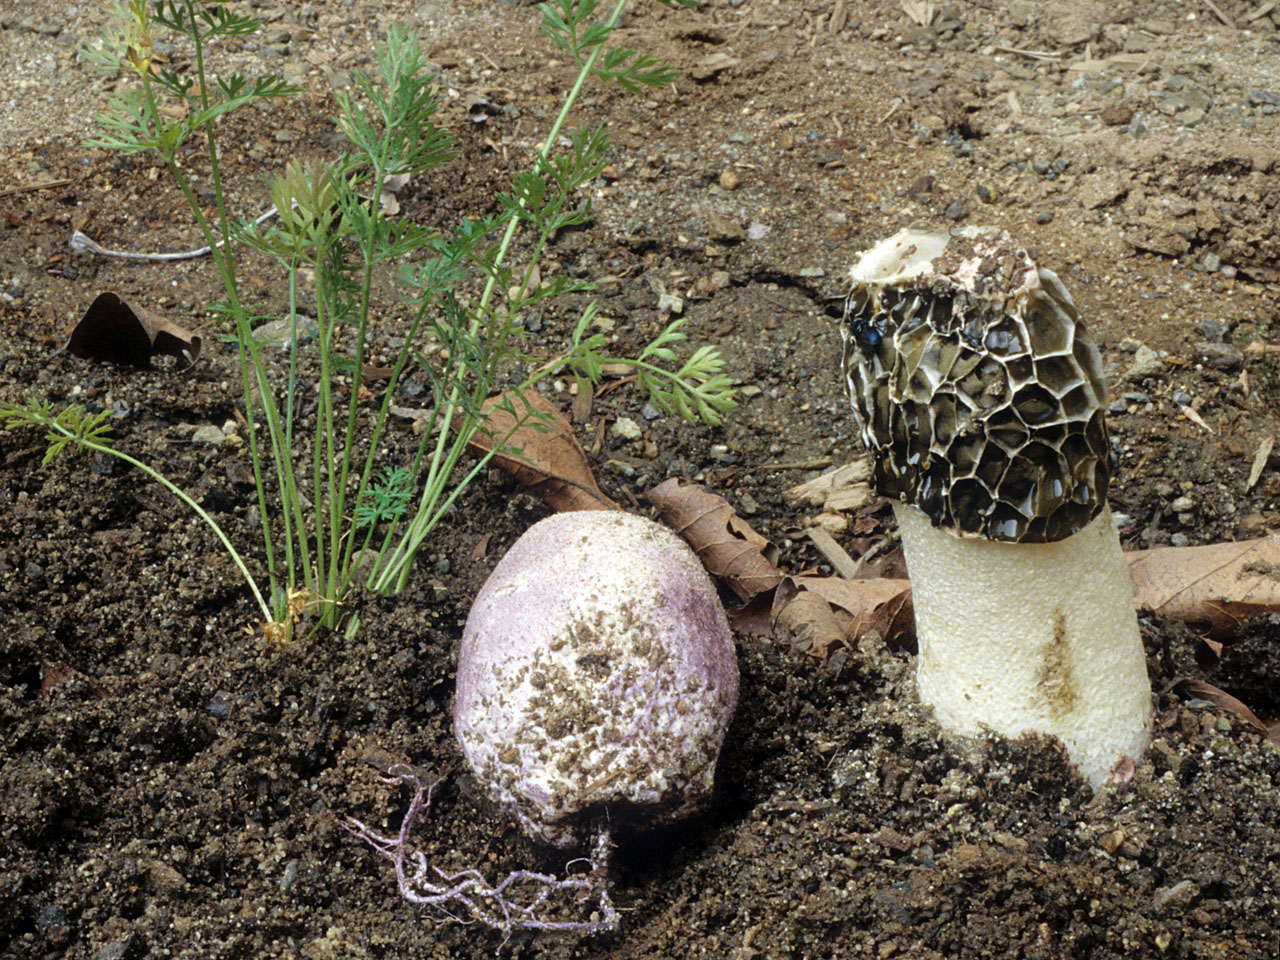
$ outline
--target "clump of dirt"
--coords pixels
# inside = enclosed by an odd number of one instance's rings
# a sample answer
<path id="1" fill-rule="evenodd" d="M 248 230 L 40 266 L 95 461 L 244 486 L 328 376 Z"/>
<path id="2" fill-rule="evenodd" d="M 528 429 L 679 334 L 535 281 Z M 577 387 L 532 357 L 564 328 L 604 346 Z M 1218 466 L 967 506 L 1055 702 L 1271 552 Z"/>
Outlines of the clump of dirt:
<path id="1" fill-rule="evenodd" d="M 723 428 L 686 427 L 654 412 L 629 385 L 610 381 L 577 428 L 606 495 L 638 511 L 646 489 L 674 475 L 716 490 L 780 547 L 784 570 L 831 572 L 802 532 L 814 518 L 780 492 L 856 455 L 831 315 L 856 252 L 912 221 L 1004 225 L 1062 277 L 1100 340 L 1112 392 L 1113 502 L 1127 547 L 1239 540 L 1280 530 L 1280 457 L 1247 482 L 1259 448 L 1279 431 L 1276 138 L 1280 133 L 1280 12 L 1252 2 L 976 5 L 715 0 L 690 11 L 637 3 L 627 14 L 621 41 L 675 61 L 685 80 L 638 97 L 596 88 L 576 116 L 614 132 L 613 164 L 592 187 L 595 224 L 557 237 L 545 268 L 591 279 L 617 351 L 635 350 L 677 313 L 688 317 L 690 344 L 721 343 L 744 402 Z M 174 498 L 113 459 L 62 459 L 43 467 L 40 437 L 17 431 L 0 436 L 0 784 L 0 955 L 21 958 L 493 956 L 500 934 L 424 921 L 398 902 L 388 866 L 339 828 L 353 814 L 384 833 L 398 825 L 409 797 L 377 776 L 396 761 L 443 780 L 418 843 L 443 870 L 564 869 L 564 854 L 531 845 L 467 774 L 450 729 L 455 648 L 470 601 L 503 550 L 547 508 L 499 477 L 485 477 L 462 498 L 401 598 L 350 597 L 364 627 L 354 641 L 324 634 L 274 654 L 264 649 L 251 597 L 211 533 Z M 1277 619 L 1257 620 L 1219 654 L 1181 624 L 1147 616 L 1142 625 L 1158 708 L 1154 743 L 1131 782 L 1091 794 L 1052 744 L 1028 740 L 949 743 L 915 700 L 912 659 L 868 637 L 845 658 L 817 664 L 779 640 L 739 637 L 743 695 L 711 810 L 670 830 L 621 841 L 612 893 L 624 916 L 619 934 L 585 943 L 513 938 L 510 955 L 557 957 L 1274 957 L 1280 950 L 1273 894 L 1280 881 L 1280 754 L 1247 724 L 1181 692 L 1180 679 L 1207 679 L 1275 719 Z M 204 309 L 222 294 L 207 260 L 145 265 L 72 253 L 72 228 L 113 249 L 184 250 L 200 245 L 178 192 L 146 162 L 83 148 L 88 123 L 115 82 L 88 71 L 75 51 L 102 26 L 97 10 L 63 3 L 0 12 L 1 128 L 0 253 L 0 398 L 84 402 L 111 411 L 118 445 L 164 470 L 248 549 L 258 540 L 248 462 L 232 428 L 240 401 L 235 358 Z M 261 176 L 295 156 L 333 157 L 340 147 L 327 94 L 373 64 L 374 40 L 391 21 L 427 35 L 460 155 L 446 171 L 401 193 L 405 214 L 430 225 L 483 215 L 546 130 L 571 67 L 526 5 L 259 5 L 267 29 L 224 49 L 228 68 L 278 70 L 314 93 L 249 113 L 226 130 L 225 184 L 239 214 L 266 208 Z M 206 354 L 192 371 L 124 369 L 54 353 L 83 309 L 104 289 L 201 331 Z M 823 521 L 854 556 L 890 554 L 889 512 L 876 504 Z M 573 303 L 526 318 L 532 350 L 552 355 L 572 333 Z M 246 256 L 244 289 L 270 310 L 286 302 L 278 268 Z M 492 105 L 479 119 L 464 108 L 471 92 Z"/>

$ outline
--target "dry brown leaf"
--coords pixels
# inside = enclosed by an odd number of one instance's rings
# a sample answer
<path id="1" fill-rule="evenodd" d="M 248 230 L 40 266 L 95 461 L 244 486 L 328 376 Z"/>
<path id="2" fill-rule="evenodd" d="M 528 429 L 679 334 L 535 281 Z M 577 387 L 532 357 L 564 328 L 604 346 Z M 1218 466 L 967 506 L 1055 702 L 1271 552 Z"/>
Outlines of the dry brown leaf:
<path id="1" fill-rule="evenodd" d="M 855 639 L 875 630 L 891 648 L 909 647 L 914 639 L 914 618 L 909 581 L 896 579 L 846 580 L 835 577 L 791 577 L 778 592 L 775 602 L 775 618 L 781 618 L 788 604 L 802 592 L 809 592 L 819 597 L 834 610 L 847 638 Z"/>
<path id="2" fill-rule="evenodd" d="M 1274 743 L 1280 745 L 1280 722 L 1269 724 L 1265 723 L 1244 703 L 1225 691 L 1204 681 L 1196 680 L 1186 680 L 1181 685 L 1188 694 L 1208 701 L 1240 718 L 1252 726 Z"/>
<path id="3" fill-rule="evenodd" d="M 154 355 L 166 355 L 176 357 L 184 367 L 194 364 L 200 357 L 202 338 L 156 314 L 131 304 L 112 292 L 105 292 L 98 295 L 73 330 L 63 350 L 77 357 L 147 368 Z"/>
<path id="4" fill-rule="evenodd" d="M 557 511 L 621 509 L 599 489 L 584 452 L 573 435 L 572 427 L 550 403 L 534 391 L 526 391 L 522 398 L 510 393 L 486 399 L 483 409 L 490 414 L 485 432 L 476 432 L 469 444 L 481 452 L 488 452 L 496 441 L 501 443 L 501 451 L 495 453 L 491 462 L 518 482 L 529 487 Z M 506 405 L 523 415 L 526 406 L 542 416 L 529 418 L 516 428 L 517 419 Z"/>
<path id="5" fill-rule="evenodd" d="M 760 595 L 775 589 L 783 578 L 773 562 L 776 555 L 769 543 L 739 517 L 724 499 L 695 485 L 682 486 L 677 478 L 671 478 L 649 491 L 647 497 L 657 508 L 664 521 L 686 539 L 711 574 L 722 579 L 745 605 Z"/>
<path id="6" fill-rule="evenodd" d="M 1211 638 L 1220 640 L 1232 636 L 1242 621 L 1267 613 L 1280 611 L 1280 538 L 1261 539 L 1196 547 L 1166 548 L 1132 552 L 1126 555 L 1134 585 L 1135 605 L 1190 623 L 1206 625 Z"/>
<path id="7" fill-rule="evenodd" d="M 672 478 L 647 494 L 665 521 L 686 538 L 711 574 L 722 578 L 744 604 L 733 615 L 735 628 L 750 633 L 765 632 L 764 605 L 771 600 L 769 624 L 785 632 L 815 657 L 824 657 L 835 647 L 875 630 L 893 648 L 908 648 L 914 641 L 914 619 L 909 580 L 887 578 L 852 580 L 836 577 L 786 577 L 777 568 L 766 541 L 738 516 L 723 498 Z M 1244 619 L 1280 610 L 1280 537 L 1192 548 L 1164 548 L 1125 554 L 1133 577 L 1134 605 L 1194 624 L 1206 624 L 1213 641 L 1231 637 Z"/>
<path id="8" fill-rule="evenodd" d="M 797 647 L 815 659 L 824 660 L 837 648 L 845 643 L 846 629 L 828 603 L 815 593 L 805 590 L 798 590 L 779 610 L 774 622 L 781 631 L 785 631 L 784 639 L 788 639 Z"/>

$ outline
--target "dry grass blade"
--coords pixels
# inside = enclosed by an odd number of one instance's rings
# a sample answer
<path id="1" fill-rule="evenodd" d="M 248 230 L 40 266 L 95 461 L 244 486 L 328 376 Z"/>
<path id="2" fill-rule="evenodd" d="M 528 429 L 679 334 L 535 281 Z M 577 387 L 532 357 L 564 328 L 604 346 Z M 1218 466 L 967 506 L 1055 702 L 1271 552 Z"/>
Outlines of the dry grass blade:
<path id="1" fill-rule="evenodd" d="M 557 511 L 621 509 L 599 489 L 584 452 L 574 437 L 571 426 L 549 402 L 533 391 L 526 391 L 522 398 L 509 394 L 501 394 L 486 401 L 483 408 L 490 414 L 487 431 L 475 433 L 469 445 L 482 452 L 489 452 L 496 437 L 502 444 L 502 450 L 494 454 L 491 462 L 520 483 L 529 487 Z M 525 404 L 541 416 L 531 417 L 518 427 L 512 413 L 502 407 L 508 400 L 515 411 L 523 411 Z"/>
<path id="2" fill-rule="evenodd" d="M 1268 436 L 1261 442 L 1255 455 L 1245 487 L 1246 492 L 1253 488 L 1259 480 L 1274 447 L 1275 438 Z"/>

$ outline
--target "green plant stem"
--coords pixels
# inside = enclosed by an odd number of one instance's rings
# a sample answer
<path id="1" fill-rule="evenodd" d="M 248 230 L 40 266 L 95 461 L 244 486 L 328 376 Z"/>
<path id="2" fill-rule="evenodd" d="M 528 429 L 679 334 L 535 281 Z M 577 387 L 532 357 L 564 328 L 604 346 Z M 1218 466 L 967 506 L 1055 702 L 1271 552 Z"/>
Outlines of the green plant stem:
<path id="1" fill-rule="evenodd" d="M 135 458 L 108 445 L 79 437 L 53 420 L 44 420 L 43 425 L 72 439 L 78 446 L 91 451 L 111 456 L 126 462 L 163 486 L 176 496 L 210 527 L 233 560 L 251 591 L 263 614 L 265 621 L 270 622 L 275 619 L 270 608 L 263 597 L 246 563 L 219 525 L 198 503 L 176 485 L 150 466 Z"/>
<path id="2" fill-rule="evenodd" d="M 443 457 L 461 387 L 454 381 L 437 444 L 418 510 L 400 542 L 381 571 L 374 586 L 381 591 L 400 592 L 407 586 L 410 567 L 418 550 L 442 515 L 479 470 L 471 470 L 444 502 L 440 503 L 441 490 L 478 425 L 474 417 L 468 416 L 448 457 Z M 545 163 L 603 47 L 598 45 L 591 50 L 546 137 L 538 155 L 538 165 Z M 497 268 L 504 263 L 520 221 L 518 217 L 512 215 L 502 238 L 493 264 L 470 326 L 470 336 L 476 336 L 482 318 L 487 314 L 496 284 Z M 608 30 L 614 28 L 628 0 L 619 0 L 605 24 Z"/>

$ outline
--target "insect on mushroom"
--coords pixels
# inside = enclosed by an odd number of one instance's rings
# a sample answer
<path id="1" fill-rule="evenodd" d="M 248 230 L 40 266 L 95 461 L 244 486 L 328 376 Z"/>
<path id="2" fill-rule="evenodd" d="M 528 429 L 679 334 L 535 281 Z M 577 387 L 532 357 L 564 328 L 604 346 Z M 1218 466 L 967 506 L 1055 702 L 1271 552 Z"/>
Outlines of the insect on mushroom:
<path id="1" fill-rule="evenodd" d="M 606 891 L 611 832 L 619 825 L 641 828 L 685 817 L 711 796 L 717 760 L 738 698 L 738 670 L 733 637 L 713 583 L 692 551 L 673 532 L 650 520 L 613 510 L 554 514 L 531 527 L 502 558 L 475 599 L 464 630 L 457 670 L 454 729 L 468 763 L 489 796 L 511 812 L 530 838 L 559 847 L 590 845 L 590 874 L 563 879 L 522 871 L 491 887 L 473 869 L 449 876 L 428 865 L 423 855 L 408 848 L 413 821 L 429 805 L 430 792 L 407 770 L 393 776 L 414 786 L 414 798 L 397 837 L 382 836 L 355 820 L 346 826 L 396 863 L 399 890 L 407 900 L 436 910 L 437 919 L 477 920 L 509 934 L 517 929 L 592 933 L 614 928 L 618 917 Z M 599 907 L 589 920 L 548 918 L 564 894 L 594 897 Z"/>
<path id="2" fill-rule="evenodd" d="M 1132 603 L 1130 579 L 1107 503 L 1110 458 L 1100 357 L 1062 283 L 1001 231 L 970 227 L 951 231 L 903 230 L 864 253 L 853 269 L 842 325 L 844 376 L 862 438 L 874 455 L 873 483 L 893 504 L 912 586 L 919 647 L 917 674 L 919 693 L 945 730 L 968 735 L 990 730 L 1009 737 L 1035 731 L 1060 738 L 1082 776 L 1095 787 L 1124 772 L 1149 744 L 1152 704 L 1144 653 Z"/>

